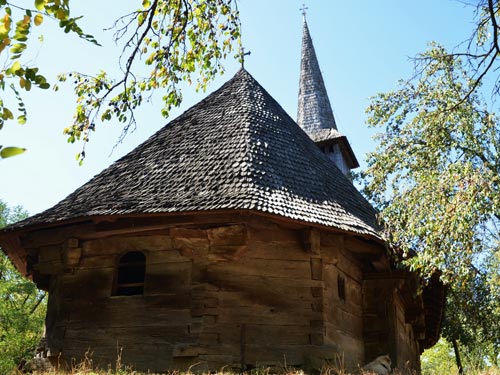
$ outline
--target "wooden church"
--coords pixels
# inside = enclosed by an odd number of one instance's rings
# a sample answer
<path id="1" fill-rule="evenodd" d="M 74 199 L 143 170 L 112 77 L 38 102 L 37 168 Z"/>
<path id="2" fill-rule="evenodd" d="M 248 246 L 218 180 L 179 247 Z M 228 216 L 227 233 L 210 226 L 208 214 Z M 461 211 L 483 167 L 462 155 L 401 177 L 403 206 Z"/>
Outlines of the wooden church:
<path id="1" fill-rule="evenodd" d="M 219 89 L 175 119 L 134 150 L 120 159 L 52 208 L 0 231 L 0 245 L 19 270 L 49 293 L 44 354 L 54 363 L 72 363 L 90 355 L 95 365 L 106 367 L 120 357 L 122 362 L 139 370 L 162 371 L 175 369 L 216 370 L 226 366 L 241 369 L 272 366 L 320 367 L 343 360 L 347 369 L 354 370 L 379 355 L 388 353 L 395 368 L 419 370 L 419 354 L 438 340 L 443 304 L 443 287 L 433 282 L 422 289 L 420 279 L 397 264 L 398 254 L 385 246 L 374 210 L 345 175 L 359 164 L 346 138 L 337 129 L 306 22 L 304 21 L 298 117 L 298 125 L 244 68 Z"/>

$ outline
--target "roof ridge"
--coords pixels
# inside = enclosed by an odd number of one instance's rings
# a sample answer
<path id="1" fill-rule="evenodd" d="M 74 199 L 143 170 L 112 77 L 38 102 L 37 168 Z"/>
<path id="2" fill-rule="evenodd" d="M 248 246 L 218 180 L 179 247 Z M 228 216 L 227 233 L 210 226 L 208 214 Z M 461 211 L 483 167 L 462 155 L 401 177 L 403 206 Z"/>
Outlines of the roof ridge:
<path id="1" fill-rule="evenodd" d="M 128 154 L 118 160 L 53 207 L 10 228 L 60 223 L 97 216 L 130 215 L 135 214 L 203 212 L 221 210 L 250 210 L 273 214 L 295 220 L 323 225 L 380 238 L 375 211 L 350 182 L 319 149 L 270 94 L 245 69 L 240 69 L 230 80 L 203 100 L 173 120 Z"/>

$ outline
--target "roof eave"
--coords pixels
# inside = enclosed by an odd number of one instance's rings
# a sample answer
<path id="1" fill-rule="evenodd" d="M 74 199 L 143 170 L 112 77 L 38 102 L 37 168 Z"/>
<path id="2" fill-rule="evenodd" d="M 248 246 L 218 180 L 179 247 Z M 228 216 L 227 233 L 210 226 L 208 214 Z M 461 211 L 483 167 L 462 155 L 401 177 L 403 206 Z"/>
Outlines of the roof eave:
<path id="1" fill-rule="evenodd" d="M 342 153 L 346 158 L 347 163 L 350 169 L 354 169 L 360 167 L 360 165 L 350 144 L 348 141 L 346 136 L 342 135 L 336 137 L 325 139 L 315 142 L 318 147 L 321 147 L 327 145 L 333 144 L 337 144 L 341 147 Z"/>
<path id="2" fill-rule="evenodd" d="M 381 236 L 374 231 L 362 230 L 348 230 L 315 222 L 290 218 L 285 216 L 252 209 L 226 209 L 222 210 L 193 211 L 164 213 L 145 213 L 117 215 L 88 216 L 47 223 L 40 223 L 29 225 L 25 227 L 7 227 L 0 231 L 0 246 L 16 267 L 24 276 L 28 276 L 26 271 L 27 252 L 20 239 L 35 232 L 53 229 L 60 229 L 77 225 L 81 226 L 86 223 L 98 225 L 102 223 L 129 219 L 168 218 L 178 218 L 156 225 L 149 223 L 142 225 L 132 225 L 128 227 L 124 227 L 120 230 L 102 230 L 76 236 L 84 240 L 88 240 L 101 237 L 114 236 L 126 232 L 133 232 L 138 233 L 164 229 L 180 225 L 195 225 L 200 223 L 195 220 L 182 220 L 181 217 L 190 217 L 212 215 L 238 214 L 244 216 L 255 215 L 302 227 L 312 227 L 340 234 L 357 236 L 372 240 L 382 245 L 386 244 Z M 69 237 L 75 235 L 69 232 Z"/>

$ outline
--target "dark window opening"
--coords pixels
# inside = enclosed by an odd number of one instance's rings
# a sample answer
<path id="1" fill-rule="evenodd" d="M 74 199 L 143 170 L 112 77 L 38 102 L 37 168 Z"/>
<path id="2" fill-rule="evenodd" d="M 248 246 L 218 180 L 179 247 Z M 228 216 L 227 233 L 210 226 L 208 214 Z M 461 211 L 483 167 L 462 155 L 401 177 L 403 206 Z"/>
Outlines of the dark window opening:
<path id="1" fill-rule="evenodd" d="M 121 296 L 142 295 L 144 292 L 145 268 L 146 260 L 145 255 L 139 251 L 132 251 L 121 256 L 118 265 L 114 295 Z"/>
<path id="2" fill-rule="evenodd" d="M 345 289 L 345 280 L 343 277 L 339 276 L 338 277 L 337 281 L 338 291 L 338 296 L 341 300 L 345 301 L 346 300 Z"/>

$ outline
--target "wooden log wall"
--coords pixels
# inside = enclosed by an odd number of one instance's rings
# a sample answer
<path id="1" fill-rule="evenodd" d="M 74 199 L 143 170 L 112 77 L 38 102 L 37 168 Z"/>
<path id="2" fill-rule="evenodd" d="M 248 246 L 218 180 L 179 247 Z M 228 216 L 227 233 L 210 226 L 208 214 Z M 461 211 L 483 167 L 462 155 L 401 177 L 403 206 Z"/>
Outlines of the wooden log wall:
<path id="1" fill-rule="evenodd" d="M 198 370 L 215 369 L 228 365 L 237 368 L 247 368 L 263 366 L 297 366 L 334 358 L 337 346 L 325 342 L 323 270 L 333 264 L 320 255 L 318 232 L 287 228 L 266 219 L 252 218 L 245 222 L 230 225 L 177 227 L 138 234 L 128 234 L 91 239 L 93 233 L 86 233 L 81 240 L 72 231 L 67 239 L 59 232 L 60 244 L 46 235 L 48 243 L 29 249 L 38 255 L 38 262 L 33 268 L 42 275 L 50 275 L 49 315 L 47 321 L 49 346 L 54 355 L 60 350 L 66 362 L 81 360 L 87 351 L 95 363 L 104 367 L 115 362 L 119 355 L 123 364 L 132 364 L 138 369 L 160 371 L 186 368 L 193 363 L 200 363 Z M 112 296 L 112 290 L 119 256 L 129 251 L 142 251 L 147 258 L 144 295 L 130 296 Z"/>
<path id="2" fill-rule="evenodd" d="M 96 364 L 106 367 L 118 359 L 140 370 L 160 371 L 186 369 L 195 362 L 199 364 L 191 370 L 217 370 L 224 366 L 247 369 L 264 366 L 309 366 L 319 368 L 324 364 L 338 365 L 341 361 L 347 370 L 354 370 L 377 355 L 389 353 L 394 358 L 411 356 L 414 352 L 407 324 L 395 325 L 397 312 L 391 307 L 395 280 L 367 280 L 363 269 L 370 258 L 379 263 L 378 267 L 386 267 L 380 257 L 381 248 L 353 238 L 255 216 L 234 217 L 216 222 L 209 215 L 196 219 L 184 217 L 180 226 L 172 219 L 149 220 L 139 224 L 131 218 L 124 227 L 118 222 L 89 224 L 44 232 L 25 239 L 28 255 L 38 261 L 32 266 L 39 280 L 50 290 L 47 321 L 47 338 L 52 354 L 57 355 L 59 351 L 67 362 L 80 360 L 88 353 Z M 142 251 L 146 258 L 146 275 L 143 296 L 112 296 L 119 256 L 130 251 Z M 401 355 L 396 353 L 396 330 L 405 346 Z"/>
<path id="3" fill-rule="evenodd" d="M 418 342 L 419 338 L 415 335 L 414 327 L 410 322 L 414 321 L 413 313 L 419 298 L 415 295 L 416 289 L 412 290 L 413 296 L 410 301 L 407 288 L 409 281 L 413 276 L 408 273 L 398 271 L 374 274 L 365 274 L 363 282 L 363 299 L 365 351 L 367 362 L 380 355 L 389 354 L 392 360 L 392 366 L 403 374 L 409 374 L 420 373 L 420 352 Z M 400 296 L 404 295 L 405 299 Z"/>
<path id="4" fill-rule="evenodd" d="M 394 363 L 396 359 L 395 335 L 393 294 L 396 287 L 394 280 L 382 278 L 365 278 L 362 285 L 363 291 L 363 318 L 364 324 L 363 331 L 365 351 L 365 357 L 368 362 L 380 355 L 388 354 Z"/>
<path id="5" fill-rule="evenodd" d="M 396 315 L 396 349 L 397 361 L 396 365 L 402 374 L 414 374 L 415 372 L 420 373 L 420 352 L 418 342 L 414 336 L 413 327 L 409 324 L 407 322 L 405 311 L 403 304 L 398 295 L 394 296 L 395 303 Z"/>
<path id="6" fill-rule="evenodd" d="M 348 371 L 355 371 L 365 362 L 363 334 L 362 279 L 362 274 L 360 265 L 346 250 L 343 237 L 324 234 L 322 238 L 322 254 L 324 254 L 325 269 L 324 273 L 325 293 L 325 315 L 326 337 L 327 342 L 336 345 L 343 356 L 344 365 Z"/>

